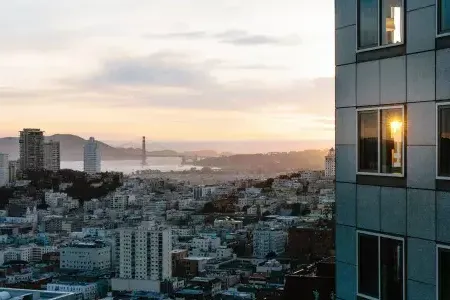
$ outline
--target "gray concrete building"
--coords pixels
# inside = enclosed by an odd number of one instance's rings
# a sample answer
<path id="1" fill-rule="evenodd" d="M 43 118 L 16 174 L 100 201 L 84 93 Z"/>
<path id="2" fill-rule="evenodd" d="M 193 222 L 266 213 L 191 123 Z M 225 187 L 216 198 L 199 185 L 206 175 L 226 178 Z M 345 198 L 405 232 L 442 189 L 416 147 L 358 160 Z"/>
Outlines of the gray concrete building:
<path id="1" fill-rule="evenodd" d="M 65 247 L 61 248 L 60 253 L 60 268 L 67 270 L 101 271 L 109 271 L 111 267 L 111 246 L 108 245 L 102 242 L 94 241 L 96 242 L 75 242 Z"/>
<path id="2" fill-rule="evenodd" d="M 450 299 L 450 55 L 450 0 L 335 0 L 336 118 L 336 287 L 337 300 L 361 299 L 378 300 L 393 299 L 442 300 Z"/>
<path id="3" fill-rule="evenodd" d="M 44 132 L 39 129 L 33 129 L 27 128 L 20 131 L 19 145 L 20 147 L 20 156 L 19 160 L 20 170 L 24 171 L 27 170 L 40 170 L 44 169 Z"/>

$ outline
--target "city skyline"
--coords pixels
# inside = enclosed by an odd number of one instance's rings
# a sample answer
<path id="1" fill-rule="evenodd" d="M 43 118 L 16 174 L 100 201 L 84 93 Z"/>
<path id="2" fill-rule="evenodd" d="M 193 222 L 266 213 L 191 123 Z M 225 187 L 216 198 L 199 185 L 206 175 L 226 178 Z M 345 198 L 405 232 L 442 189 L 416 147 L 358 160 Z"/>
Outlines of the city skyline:
<path id="1" fill-rule="evenodd" d="M 333 3 L 296 1 L 287 0 L 275 3 L 271 1 L 227 1 L 215 4 L 202 0 L 185 3 L 166 1 L 162 4 L 154 1 L 131 1 L 125 6 L 119 1 L 108 1 L 108 8 L 104 9 L 104 1 L 97 1 L 92 5 L 82 1 L 76 5 L 47 0 L 45 5 L 27 1 L 19 3 L 5 3 L 0 13 L 0 35 L 6 46 L 0 49 L 0 94 L 3 110 L 8 112 L 0 123 L 0 136 L 16 136 L 18 128 L 30 127 L 45 128 L 46 134 L 67 133 L 109 141 L 130 141 L 145 135 L 153 140 L 199 141 L 238 140 L 301 140 L 316 141 L 334 141 L 334 69 L 333 30 L 334 22 Z M 326 16 L 311 32 L 310 26 L 316 22 L 315 12 L 319 10 Z"/>

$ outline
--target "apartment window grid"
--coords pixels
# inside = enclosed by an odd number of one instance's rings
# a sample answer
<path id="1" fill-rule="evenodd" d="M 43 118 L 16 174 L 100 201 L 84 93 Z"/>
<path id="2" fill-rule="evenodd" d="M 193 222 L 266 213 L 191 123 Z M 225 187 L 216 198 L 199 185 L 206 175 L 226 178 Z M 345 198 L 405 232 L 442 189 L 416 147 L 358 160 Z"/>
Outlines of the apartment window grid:
<path id="1" fill-rule="evenodd" d="M 356 231 L 356 256 L 357 268 L 356 266 L 357 295 L 358 299 L 363 300 L 406 300 L 405 259 L 405 238 L 360 230 Z M 361 239 L 366 239 L 364 247 L 362 245 Z"/>
<path id="2" fill-rule="evenodd" d="M 405 9 L 404 0 L 357 0 L 357 43 L 356 47 L 358 52 L 399 45 L 404 44 L 404 29 Z"/>
<path id="3" fill-rule="evenodd" d="M 405 116 L 405 105 L 397 106 L 383 106 L 357 109 L 357 122 L 356 126 L 357 130 L 356 153 L 356 170 L 357 174 L 364 175 L 389 176 L 396 177 L 404 177 L 405 172 L 405 132 L 404 128 L 406 123 Z"/>

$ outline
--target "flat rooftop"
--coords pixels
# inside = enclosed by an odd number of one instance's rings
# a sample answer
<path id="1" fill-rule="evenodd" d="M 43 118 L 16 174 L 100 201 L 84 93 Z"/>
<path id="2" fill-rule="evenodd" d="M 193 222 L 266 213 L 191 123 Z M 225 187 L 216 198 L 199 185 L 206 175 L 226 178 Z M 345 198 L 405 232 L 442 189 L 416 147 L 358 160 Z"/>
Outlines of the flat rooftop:
<path id="1" fill-rule="evenodd" d="M 0 288 L 0 295 L 5 295 L 4 299 L 8 299 L 6 297 L 8 294 L 10 298 L 18 297 L 22 297 L 28 295 L 32 295 L 32 300 L 48 299 L 55 300 L 75 300 L 77 296 L 73 293 L 61 292 L 55 292 L 39 290 L 24 289 L 4 288 Z"/>

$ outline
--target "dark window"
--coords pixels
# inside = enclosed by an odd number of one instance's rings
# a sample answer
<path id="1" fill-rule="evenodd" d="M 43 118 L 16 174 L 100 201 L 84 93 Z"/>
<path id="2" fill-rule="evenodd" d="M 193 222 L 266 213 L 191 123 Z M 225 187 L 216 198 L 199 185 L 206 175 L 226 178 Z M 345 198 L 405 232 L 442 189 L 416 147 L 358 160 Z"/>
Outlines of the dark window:
<path id="1" fill-rule="evenodd" d="M 358 235 L 358 293 L 359 299 L 400 300 L 404 299 L 404 272 L 403 241 L 391 238 L 361 233 Z"/>
<path id="2" fill-rule="evenodd" d="M 438 283 L 439 287 L 438 296 L 438 300 L 443 300 L 450 299 L 450 249 L 440 248 L 438 250 Z"/>
<path id="3" fill-rule="evenodd" d="M 445 106 L 439 106 L 438 113 L 438 125 L 439 123 L 438 129 L 439 133 L 438 134 L 439 138 L 438 145 L 439 149 L 438 162 L 438 175 L 441 176 L 450 177 L 450 104 Z"/>
<path id="4" fill-rule="evenodd" d="M 448 0 L 438 0 L 438 33 L 446 33 L 450 32 L 450 1 Z"/>
<path id="5" fill-rule="evenodd" d="M 400 176 L 403 172 L 404 158 L 404 125 L 403 108 L 379 108 L 371 110 L 358 111 L 358 172 L 365 173 L 395 174 Z"/>
<path id="6" fill-rule="evenodd" d="M 358 49 L 363 49 L 372 48 L 385 45 L 397 44 L 403 42 L 403 38 L 404 32 L 403 27 L 404 11 L 403 0 L 358 0 Z"/>

